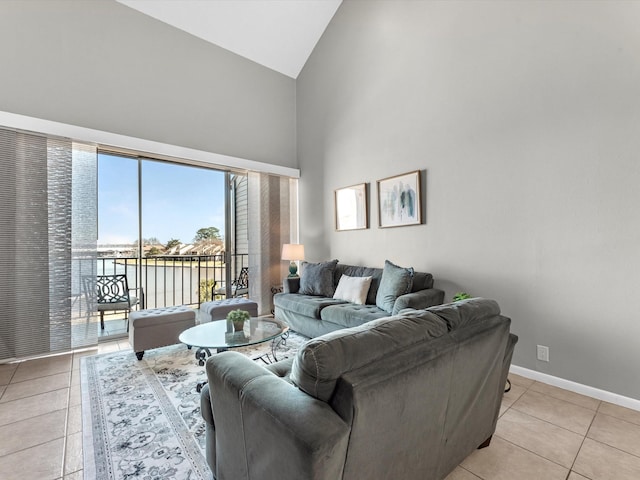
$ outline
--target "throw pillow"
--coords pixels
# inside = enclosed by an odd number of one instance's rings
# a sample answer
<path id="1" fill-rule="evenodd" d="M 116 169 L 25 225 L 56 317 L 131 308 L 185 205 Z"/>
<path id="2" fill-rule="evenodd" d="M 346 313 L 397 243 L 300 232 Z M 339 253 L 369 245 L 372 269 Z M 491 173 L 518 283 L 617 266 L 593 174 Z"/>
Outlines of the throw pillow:
<path id="1" fill-rule="evenodd" d="M 412 288 L 413 282 L 414 269 L 400 267 L 386 260 L 381 279 L 379 288 L 376 297 L 376 306 L 390 314 L 394 314 L 393 310 L 396 299 L 400 296 L 410 292 Z"/>
<path id="2" fill-rule="evenodd" d="M 298 293 L 309 295 L 317 295 L 327 297 L 332 297 L 334 292 L 333 273 L 339 260 L 333 260 L 328 262 L 312 263 L 303 261 L 301 265 L 300 288 Z"/>
<path id="3" fill-rule="evenodd" d="M 338 285 L 332 298 L 343 300 L 360 305 L 365 304 L 369 288 L 371 284 L 372 278 L 371 276 L 363 277 L 353 277 L 346 275 L 341 275 Z"/>

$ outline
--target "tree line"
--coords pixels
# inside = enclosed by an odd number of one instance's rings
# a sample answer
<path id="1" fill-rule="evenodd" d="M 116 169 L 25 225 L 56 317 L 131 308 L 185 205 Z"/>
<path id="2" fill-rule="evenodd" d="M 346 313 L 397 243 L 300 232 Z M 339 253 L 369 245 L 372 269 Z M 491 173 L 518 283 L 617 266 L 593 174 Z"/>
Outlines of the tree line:
<path id="1" fill-rule="evenodd" d="M 222 241 L 219 229 L 216 227 L 211 226 L 209 227 L 205 227 L 198 229 L 193 239 L 193 243 L 197 243 L 215 241 Z M 149 256 L 160 255 L 163 251 L 156 246 L 162 243 L 155 237 L 143 238 L 143 245 L 152 245 L 147 254 Z M 177 246 L 182 244 L 181 240 L 172 237 L 164 246 L 164 251 L 168 251 Z M 137 245 L 137 241 L 133 243 Z"/>

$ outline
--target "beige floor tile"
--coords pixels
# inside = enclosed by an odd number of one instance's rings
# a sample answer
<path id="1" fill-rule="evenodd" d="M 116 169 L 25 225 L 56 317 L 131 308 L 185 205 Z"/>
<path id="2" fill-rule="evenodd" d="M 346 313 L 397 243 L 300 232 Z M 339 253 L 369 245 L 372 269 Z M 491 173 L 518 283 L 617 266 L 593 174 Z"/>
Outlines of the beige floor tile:
<path id="1" fill-rule="evenodd" d="M 517 385 L 521 386 L 525 388 L 528 388 L 536 381 L 513 373 L 509 373 L 508 375 L 508 379 L 512 382 L 512 385 Z"/>
<path id="2" fill-rule="evenodd" d="M 444 480 L 480 480 L 479 477 L 460 467 L 456 467 L 456 469 L 447 476 Z"/>
<path id="3" fill-rule="evenodd" d="M 640 426 L 618 418 L 598 413 L 595 418 L 591 426 L 587 435 L 590 438 L 618 449 L 640 457 Z"/>
<path id="4" fill-rule="evenodd" d="M 60 478 L 62 470 L 64 443 L 64 439 L 60 438 L 52 441 L 8 455 L 0 457 L 0 470 L 3 480 L 52 480 Z"/>
<path id="5" fill-rule="evenodd" d="M 81 381 L 81 373 L 79 369 L 73 369 L 71 373 L 71 386 L 78 385 L 80 385 Z"/>
<path id="6" fill-rule="evenodd" d="M 503 395 L 502 404 L 506 406 L 510 406 L 519 398 L 526 392 L 526 388 L 516 384 L 512 383 L 511 390 Z"/>
<path id="7" fill-rule="evenodd" d="M 82 404 L 82 389 L 80 385 L 73 385 L 70 392 L 69 397 L 69 406 L 72 407 L 75 405 L 79 405 Z"/>
<path id="8" fill-rule="evenodd" d="M 98 349 L 96 346 L 96 348 L 79 352 L 74 352 L 73 357 L 72 369 L 79 369 L 80 367 L 80 359 L 83 357 L 90 356 L 94 355 L 98 353 Z"/>
<path id="9" fill-rule="evenodd" d="M 0 385 L 9 385 L 11 378 L 15 372 L 18 367 L 18 363 L 6 363 L 4 364 L 0 364 Z"/>
<path id="10" fill-rule="evenodd" d="M 551 423 L 582 435 L 585 435 L 596 412 L 592 410 L 543 394 L 529 390 L 524 394 L 513 404 L 511 408 Z"/>
<path id="11" fill-rule="evenodd" d="M 69 407 L 68 411 L 67 420 L 67 428 L 66 435 L 70 435 L 82 431 L 82 409 L 81 405 L 75 405 Z"/>
<path id="12" fill-rule="evenodd" d="M 14 376 L 11 383 L 20 382 L 32 379 L 70 371 L 72 363 L 72 354 L 54 356 L 25 361 L 19 364 Z"/>
<path id="13" fill-rule="evenodd" d="M 505 414 L 510 408 L 510 406 L 507 406 L 503 404 L 500 407 L 499 414 L 499 418 Z"/>
<path id="14" fill-rule="evenodd" d="M 119 349 L 122 351 L 131 349 L 131 345 L 130 345 L 128 340 L 120 340 L 118 343 Z"/>
<path id="15" fill-rule="evenodd" d="M 0 405 L 0 426 L 52 412 L 58 410 L 67 408 L 68 403 L 69 389 L 58 390 L 4 403 Z"/>
<path id="16" fill-rule="evenodd" d="M 114 341 L 110 342 L 100 343 L 98 347 L 98 354 L 109 353 L 119 351 L 118 343 Z"/>
<path id="17" fill-rule="evenodd" d="M 572 471 L 569 476 L 567 480 L 591 480 L 577 473 Z"/>
<path id="18" fill-rule="evenodd" d="M 569 470 L 561 466 L 513 444 L 495 435 L 489 447 L 474 452 L 462 462 L 462 467 L 483 479 L 498 480 L 538 480 L 542 479 L 549 480 L 566 480 Z"/>
<path id="19" fill-rule="evenodd" d="M 640 479 L 640 458 L 588 438 L 586 438 L 580 451 L 573 467 L 574 471 L 592 480 L 636 480 Z"/>
<path id="20" fill-rule="evenodd" d="M 70 386 L 70 371 L 61 373 L 19 382 L 13 382 L 7 386 L 5 392 L 0 400 L 1 403 L 31 396 L 68 387 Z"/>
<path id="21" fill-rule="evenodd" d="M 54 440 L 65 436 L 65 429 L 66 411 L 63 409 L 9 424 L 0 427 L 0 456 L 6 455 Z"/>
<path id="22" fill-rule="evenodd" d="M 477 476 L 461 467 L 456 467 L 456 469 L 448 475 L 444 480 L 480 480 L 480 477 Z"/>
<path id="23" fill-rule="evenodd" d="M 0 386 L 0 400 L 1 400 L 5 390 L 6 390 L 6 386 Z"/>
<path id="24" fill-rule="evenodd" d="M 570 469 L 583 441 L 583 436 L 513 409 L 511 409 L 501 417 L 497 425 L 496 434 L 512 443 Z"/>
<path id="25" fill-rule="evenodd" d="M 608 415 L 625 420 L 636 425 L 640 425 L 640 411 L 634 410 L 616 405 L 606 402 L 602 402 L 599 408 L 599 412 Z"/>
<path id="26" fill-rule="evenodd" d="M 68 475 L 64 475 L 63 480 L 83 480 L 84 478 L 83 470 L 80 470 Z"/>
<path id="27" fill-rule="evenodd" d="M 75 385 L 70 387 L 69 403 L 69 407 L 79 405 L 82 403 L 81 390 L 81 386 L 79 385 Z"/>
<path id="28" fill-rule="evenodd" d="M 67 475 L 83 469 L 83 459 L 82 436 L 82 432 L 79 432 L 66 437 L 67 441 L 65 451 L 64 475 Z"/>
<path id="29" fill-rule="evenodd" d="M 530 390 L 545 394 L 589 409 L 597 410 L 600 404 L 600 400 L 573 392 L 550 385 L 539 382 L 535 382 L 530 388 Z"/>

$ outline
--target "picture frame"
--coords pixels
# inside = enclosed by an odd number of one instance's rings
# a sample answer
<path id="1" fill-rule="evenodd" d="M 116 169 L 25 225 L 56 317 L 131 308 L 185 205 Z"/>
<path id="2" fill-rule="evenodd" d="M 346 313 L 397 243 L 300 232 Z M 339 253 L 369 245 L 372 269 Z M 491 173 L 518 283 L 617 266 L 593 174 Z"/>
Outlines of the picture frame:
<path id="1" fill-rule="evenodd" d="M 368 191 L 366 182 L 355 185 L 341 188 L 334 190 L 335 214 L 335 225 L 336 231 L 344 231 L 364 229 L 369 228 L 368 219 Z"/>
<path id="2" fill-rule="evenodd" d="M 422 204 L 420 178 L 420 171 L 418 170 L 387 178 L 377 181 L 378 205 L 379 228 L 386 228 L 413 225 L 418 225 L 422 223 Z"/>

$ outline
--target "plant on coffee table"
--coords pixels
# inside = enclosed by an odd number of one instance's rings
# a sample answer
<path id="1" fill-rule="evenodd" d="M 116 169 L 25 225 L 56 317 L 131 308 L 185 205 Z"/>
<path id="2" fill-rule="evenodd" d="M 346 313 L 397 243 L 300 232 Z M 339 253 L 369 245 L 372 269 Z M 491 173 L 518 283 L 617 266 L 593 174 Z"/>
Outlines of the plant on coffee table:
<path id="1" fill-rule="evenodd" d="M 238 332 L 243 330 L 244 324 L 245 321 L 250 319 L 250 314 L 246 311 L 237 309 L 232 311 L 227 314 L 227 320 L 233 323 L 234 327 L 234 331 Z"/>

